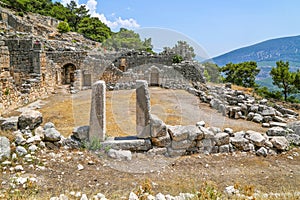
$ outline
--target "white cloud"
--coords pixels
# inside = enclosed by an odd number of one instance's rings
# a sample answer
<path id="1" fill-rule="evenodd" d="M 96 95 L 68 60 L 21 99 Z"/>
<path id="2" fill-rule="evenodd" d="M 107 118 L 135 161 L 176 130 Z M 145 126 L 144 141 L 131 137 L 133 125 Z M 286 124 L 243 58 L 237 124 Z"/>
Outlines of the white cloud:
<path id="1" fill-rule="evenodd" d="M 87 0 L 87 3 L 85 4 L 90 13 L 92 17 L 97 17 L 104 23 L 111 28 L 111 29 L 116 30 L 122 27 L 125 28 L 132 29 L 139 28 L 140 26 L 136 20 L 132 18 L 127 19 L 123 19 L 120 17 L 116 17 L 116 14 L 114 13 L 111 14 L 111 18 L 112 16 L 114 20 L 109 20 L 104 14 L 100 13 L 97 12 L 97 4 L 98 4 L 97 0 Z M 70 0 L 61 0 L 62 5 L 66 5 L 70 3 L 72 1 Z M 77 4 L 78 5 L 79 4 L 79 0 L 74 0 Z M 127 9 L 131 9 L 129 6 Z"/>
<path id="2" fill-rule="evenodd" d="M 123 19 L 120 17 L 115 18 L 113 21 L 107 19 L 107 17 L 103 14 L 99 13 L 98 14 L 96 10 L 98 1 L 94 0 L 88 0 L 86 4 L 86 5 L 89 10 L 92 17 L 97 17 L 104 23 L 112 29 L 116 30 L 117 29 L 121 27 L 130 29 L 134 29 L 140 27 L 140 26 L 135 19 L 131 18 L 127 19 Z M 62 0 L 65 1 L 70 1 L 68 0 Z M 115 15 L 116 14 L 112 15 L 115 16 Z"/>
<path id="3" fill-rule="evenodd" d="M 91 14 L 94 13 L 96 13 L 97 3 L 97 1 L 95 0 L 88 0 L 86 4 L 87 8 L 89 9 Z"/>
<path id="4" fill-rule="evenodd" d="M 66 5 L 70 3 L 72 1 L 70 0 L 61 0 L 61 3 L 64 5 Z M 78 6 L 79 3 L 78 0 L 74 0 Z"/>

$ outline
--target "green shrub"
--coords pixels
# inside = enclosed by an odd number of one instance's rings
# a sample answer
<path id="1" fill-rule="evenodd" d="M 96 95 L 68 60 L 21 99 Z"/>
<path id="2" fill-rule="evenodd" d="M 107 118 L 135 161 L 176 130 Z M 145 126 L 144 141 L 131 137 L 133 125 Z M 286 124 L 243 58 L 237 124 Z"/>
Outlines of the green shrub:
<path id="1" fill-rule="evenodd" d="M 101 145 L 102 147 L 100 140 L 98 139 L 92 139 L 92 141 L 88 142 L 89 141 L 83 142 L 83 148 L 85 148 L 89 150 L 93 151 L 101 149 Z"/>
<path id="2" fill-rule="evenodd" d="M 173 56 L 172 62 L 175 63 L 179 63 L 183 61 L 183 60 L 182 56 L 178 55 L 174 55 L 176 56 Z"/>
<path id="3" fill-rule="evenodd" d="M 61 33 L 66 33 L 70 31 L 70 28 L 68 23 L 64 21 L 62 22 L 60 22 L 57 27 L 57 28 L 60 34 Z"/>
<path id="4" fill-rule="evenodd" d="M 278 100 L 282 100 L 282 93 L 279 91 L 271 91 L 266 87 L 260 87 L 255 89 L 256 94 L 257 94 L 262 97 L 265 98 L 270 98 Z"/>
<path id="5" fill-rule="evenodd" d="M 15 14 L 21 17 L 24 17 L 24 13 L 22 12 L 18 12 Z"/>

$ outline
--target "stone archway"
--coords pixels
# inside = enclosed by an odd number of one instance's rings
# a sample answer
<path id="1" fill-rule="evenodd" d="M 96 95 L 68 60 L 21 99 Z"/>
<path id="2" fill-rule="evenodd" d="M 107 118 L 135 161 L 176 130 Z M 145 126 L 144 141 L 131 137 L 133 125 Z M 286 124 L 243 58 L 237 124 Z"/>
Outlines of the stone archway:
<path id="1" fill-rule="evenodd" d="M 70 63 L 67 63 L 69 64 L 65 64 L 62 68 L 61 77 L 62 84 L 72 84 L 75 80 L 75 72 L 76 68 L 74 64 Z"/>

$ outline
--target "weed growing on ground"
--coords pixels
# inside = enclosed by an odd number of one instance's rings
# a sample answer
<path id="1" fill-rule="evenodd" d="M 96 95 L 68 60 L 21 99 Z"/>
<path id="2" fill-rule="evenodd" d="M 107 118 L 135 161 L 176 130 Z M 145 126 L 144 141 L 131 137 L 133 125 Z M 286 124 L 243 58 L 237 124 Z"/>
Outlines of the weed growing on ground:
<path id="1" fill-rule="evenodd" d="M 149 199 L 146 197 L 151 194 L 153 194 L 153 192 L 152 183 L 150 179 L 145 179 L 143 182 L 138 188 L 135 192 L 139 198 L 141 200 L 145 200 Z"/>
<path id="2" fill-rule="evenodd" d="M 199 191 L 195 200 L 214 200 L 221 199 L 222 195 L 222 193 L 218 191 L 216 184 L 212 182 L 204 182 L 199 190 Z"/>
<path id="3" fill-rule="evenodd" d="M 101 149 L 102 146 L 100 140 L 98 139 L 92 139 L 91 142 L 85 141 L 87 142 L 83 142 L 83 148 L 93 151 Z"/>
<path id="4" fill-rule="evenodd" d="M 12 131 L 0 130 L 0 136 L 2 136 L 8 138 L 10 142 L 14 141 L 15 139 L 15 133 L 14 135 Z"/>

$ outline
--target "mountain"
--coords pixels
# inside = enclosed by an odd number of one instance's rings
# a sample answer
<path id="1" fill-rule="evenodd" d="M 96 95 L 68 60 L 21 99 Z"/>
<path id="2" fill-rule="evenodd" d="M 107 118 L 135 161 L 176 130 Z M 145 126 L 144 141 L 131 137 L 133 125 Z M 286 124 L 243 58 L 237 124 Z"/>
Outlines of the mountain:
<path id="1" fill-rule="evenodd" d="M 220 66 L 223 66 L 230 62 L 234 63 L 238 63 L 248 61 L 256 61 L 258 65 L 262 70 L 260 76 L 262 78 L 266 78 L 272 66 L 275 66 L 277 61 L 281 60 L 285 61 L 289 61 L 291 70 L 295 70 L 300 68 L 300 36 L 294 36 L 290 37 L 286 37 L 268 40 L 260 43 L 238 49 L 232 51 L 216 57 L 215 57 L 210 60 Z"/>

